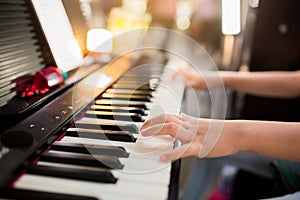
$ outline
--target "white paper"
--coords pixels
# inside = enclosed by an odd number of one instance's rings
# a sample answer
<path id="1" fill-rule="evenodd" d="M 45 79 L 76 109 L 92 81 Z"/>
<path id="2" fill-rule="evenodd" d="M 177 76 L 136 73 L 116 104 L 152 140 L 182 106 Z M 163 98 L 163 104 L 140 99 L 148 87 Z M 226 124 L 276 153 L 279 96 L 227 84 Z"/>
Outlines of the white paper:
<path id="1" fill-rule="evenodd" d="M 81 65 L 83 60 L 82 53 L 79 46 L 78 42 L 76 40 L 70 23 L 61 0 L 32 0 L 33 5 L 40 22 L 45 35 L 58 68 L 63 71 L 67 72 Z"/>

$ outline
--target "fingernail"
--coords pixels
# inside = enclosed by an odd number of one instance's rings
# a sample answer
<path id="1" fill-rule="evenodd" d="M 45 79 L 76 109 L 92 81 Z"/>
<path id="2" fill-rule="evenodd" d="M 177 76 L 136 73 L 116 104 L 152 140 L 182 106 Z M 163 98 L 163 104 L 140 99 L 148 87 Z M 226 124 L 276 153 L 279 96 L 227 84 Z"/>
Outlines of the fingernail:
<path id="1" fill-rule="evenodd" d="M 149 135 L 145 130 L 141 129 L 140 128 L 140 132 L 142 136 L 149 136 Z"/>
<path id="2" fill-rule="evenodd" d="M 140 130 L 144 130 L 146 127 L 146 125 L 144 123 L 140 128 Z"/>
<path id="3" fill-rule="evenodd" d="M 142 126 L 144 126 L 148 124 L 149 122 L 149 120 L 145 120 Z"/>

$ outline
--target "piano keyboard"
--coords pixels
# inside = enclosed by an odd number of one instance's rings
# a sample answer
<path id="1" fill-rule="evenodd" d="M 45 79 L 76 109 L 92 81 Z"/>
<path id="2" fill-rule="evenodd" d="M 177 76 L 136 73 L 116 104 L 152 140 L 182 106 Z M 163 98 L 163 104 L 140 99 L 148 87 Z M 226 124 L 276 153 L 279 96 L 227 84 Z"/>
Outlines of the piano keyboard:
<path id="1" fill-rule="evenodd" d="M 168 66 L 164 68 L 154 65 L 147 68 L 132 69 L 126 73 L 114 84 L 96 99 L 71 127 L 67 128 L 59 138 L 44 151 L 39 156 L 32 164 L 28 164 L 27 168 L 5 193 L 8 196 L 24 199 L 39 199 L 43 198 L 68 199 L 102 199 L 106 200 L 115 199 L 170 199 L 171 164 L 159 163 L 159 155 L 163 152 L 174 148 L 175 141 L 167 136 L 158 136 L 147 138 L 142 137 L 139 133 L 139 128 L 145 119 L 164 113 L 179 113 L 184 90 L 183 84 L 170 81 L 172 72 Z"/>

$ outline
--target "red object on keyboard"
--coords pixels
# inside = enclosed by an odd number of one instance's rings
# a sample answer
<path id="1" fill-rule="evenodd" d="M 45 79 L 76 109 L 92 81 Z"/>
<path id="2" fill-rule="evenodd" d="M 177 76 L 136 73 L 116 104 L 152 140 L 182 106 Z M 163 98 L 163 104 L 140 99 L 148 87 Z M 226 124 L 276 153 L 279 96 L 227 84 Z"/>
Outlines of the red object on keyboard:
<path id="1" fill-rule="evenodd" d="M 50 88 L 61 85 L 64 81 L 65 77 L 65 74 L 60 70 L 57 67 L 51 66 L 39 71 L 35 73 L 37 74 L 34 75 L 32 83 L 26 87 L 24 91 L 21 94 L 22 97 L 28 97 L 32 96 L 36 94 L 44 94 L 50 91 Z"/>

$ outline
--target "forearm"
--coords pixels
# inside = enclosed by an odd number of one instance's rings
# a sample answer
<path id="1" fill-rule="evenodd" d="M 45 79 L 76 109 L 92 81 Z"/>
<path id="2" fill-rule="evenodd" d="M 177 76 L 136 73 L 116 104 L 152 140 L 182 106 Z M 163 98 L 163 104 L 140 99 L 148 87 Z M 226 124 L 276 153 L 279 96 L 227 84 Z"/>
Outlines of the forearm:
<path id="1" fill-rule="evenodd" d="M 271 72 L 220 72 L 221 78 L 225 87 L 231 88 L 235 90 L 246 92 L 246 93 L 259 96 L 276 97 L 289 98 L 296 97 L 300 95 L 300 71 L 294 72 L 273 71 Z"/>
<path id="2" fill-rule="evenodd" d="M 234 126 L 234 133 L 230 133 L 226 132 L 223 134 L 230 134 L 236 137 L 235 145 L 236 145 L 238 151 L 248 151 L 264 155 L 280 158 L 293 160 L 300 161 L 300 123 L 286 122 L 280 122 L 258 121 L 234 120 L 236 121 L 226 121 L 224 130 L 226 131 L 226 126 L 231 127 L 231 132 Z"/>

